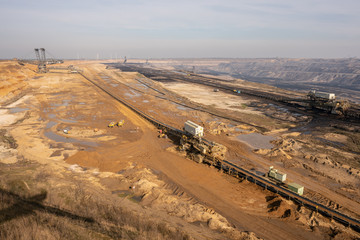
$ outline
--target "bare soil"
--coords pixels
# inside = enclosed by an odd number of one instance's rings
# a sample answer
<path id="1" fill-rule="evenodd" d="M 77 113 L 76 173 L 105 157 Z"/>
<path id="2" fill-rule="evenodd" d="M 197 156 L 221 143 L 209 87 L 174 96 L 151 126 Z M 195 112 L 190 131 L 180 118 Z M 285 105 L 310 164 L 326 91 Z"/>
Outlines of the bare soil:
<path id="1" fill-rule="evenodd" d="M 3 197 L 0 206 L 6 217 L 0 220 L 0 236 L 14 238 L 20 235 L 15 229 L 24 229 L 34 238 L 50 238 L 52 231 L 54 239 L 69 238 L 85 239 L 87 235 L 97 239 L 117 238 L 134 239 L 310 239 L 326 238 L 356 239 L 359 235 L 353 231 L 248 182 L 235 179 L 210 167 L 193 162 L 176 150 L 177 140 L 158 138 L 157 128 L 77 74 L 55 73 L 35 74 L 31 65 L 18 67 L 16 62 L 1 62 L 2 76 L 10 76 L 1 82 L 3 94 L 0 121 L 1 135 L 1 193 Z M 229 150 L 227 158 L 237 164 L 259 172 L 265 172 L 271 164 L 288 173 L 290 179 L 305 186 L 307 196 L 313 197 L 353 216 L 359 216 L 360 210 L 358 199 L 358 153 L 356 149 L 359 133 L 338 128 L 336 124 L 325 127 L 318 125 L 311 128 L 311 136 L 305 130 L 290 130 L 295 127 L 304 127 L 311 119 L 280 109 L 276 106 L 246 98 L 237 99 L 224 93 L 205 87 L 175 83 L 159 83 L 146 78 L 137 73 L 128 73 L 113 69 L 106 69 L 104 64 L 96 62 L 66 62 L 82 69 L 85 76 L 95 81 L 144 112 L 167 124 L 181 129 L 185 120 L 191 120 L 205 126 L 206 137 L 227 146 Z M 238 141 L 236 135 L 258 133 L 256 126 L 265 127 L 274 140 L 272 149 L 253 150 L 244 142 Z M 200 106 L 220 114 L 234 114 L 243 119 L 241 123 L 222 119 L 206 112 L 185 107 L 174 102 L 181 102 L 191 106 Z M 125 120 L 124 127 L 107 128 L 111 121 Z M 7 84 L 6 79 L 21 74 L 26 76 L 15 83 Z M 19 92 L 12 90 L 16 83 L 25 89 Z M 332 145 L 327 141 L 339 142 L 343 145 Z M 20 203 L 26 207 L 13 210 Z M 303 120 L 300 125 L 297 120 L 300 116 Z"/>

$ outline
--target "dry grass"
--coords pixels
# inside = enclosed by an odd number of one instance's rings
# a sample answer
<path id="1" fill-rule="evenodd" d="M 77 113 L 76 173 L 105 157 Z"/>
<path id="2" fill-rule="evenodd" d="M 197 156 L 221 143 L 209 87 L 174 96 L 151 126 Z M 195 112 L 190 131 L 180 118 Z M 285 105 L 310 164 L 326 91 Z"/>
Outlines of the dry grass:
<path id="1" fill-rule="evenodd" d="M 169 225 L 142 215 L 129 209 L 126 201 L 109 200 L 109 195 L 93 194 L 86 184 L 76 180 L 70 179 L 73 184 L 62 188 L 44 187 L 46 182 L 54 176 L 45 173 L 28 175 L 22 173 L 33 171 L 21 164 L 16 167 L 0 166 L 0 239 L 175 239 L 191 239 L 188 235 Z M 39 184 L 40 180 L 44 184 Z"/>

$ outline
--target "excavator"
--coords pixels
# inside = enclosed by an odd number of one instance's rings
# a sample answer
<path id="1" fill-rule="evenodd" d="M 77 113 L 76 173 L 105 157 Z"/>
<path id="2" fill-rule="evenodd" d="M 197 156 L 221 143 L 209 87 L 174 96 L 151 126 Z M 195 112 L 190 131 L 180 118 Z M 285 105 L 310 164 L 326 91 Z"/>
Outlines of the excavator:
<path id="1" fill-rule="evenodd" d="M 117 122 L 110 122 L 108 125 L 109 128 L 113 128 L 114 126 L 121 127 L 124 125 L 125 121 L 123 120 L 121 120 Z"/>

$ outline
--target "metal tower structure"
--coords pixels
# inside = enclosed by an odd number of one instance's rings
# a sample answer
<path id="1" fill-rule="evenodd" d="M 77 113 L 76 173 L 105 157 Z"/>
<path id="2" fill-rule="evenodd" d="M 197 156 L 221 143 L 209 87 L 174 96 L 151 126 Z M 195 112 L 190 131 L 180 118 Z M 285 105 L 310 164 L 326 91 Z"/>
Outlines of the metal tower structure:
<path id="1" fill-rule="evenodd" d="M 46 58 L 45 49 L 44 48 L 40 48 L 40 52 L 42 57 L 43 62 L 46 63 Z"/>
<path id="2" fill-rule="evenodd" d="M 38 62 L 38 72 L 41 73 L 46 73 L 47 71 L 46 64 L 46 60 L 45 49 L 43 48 L 38 49 L 38 48 L 33 49 L 35 50 L 35 54 L 37 58 Z"/>

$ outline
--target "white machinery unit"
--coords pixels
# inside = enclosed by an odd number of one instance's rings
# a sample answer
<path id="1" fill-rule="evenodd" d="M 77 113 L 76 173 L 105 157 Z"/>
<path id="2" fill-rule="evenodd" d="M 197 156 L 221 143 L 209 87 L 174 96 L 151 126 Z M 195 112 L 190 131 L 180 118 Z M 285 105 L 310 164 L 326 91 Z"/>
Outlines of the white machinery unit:
<path id="1" fill-rule="evenodd" d="M 186 121 L 184 126 L 184 130 L 189 133 L 196 137 L 203 137 L 204 133 L 203 131 L 203 127 L 200 126 L 196 124 L 191 121 L 187 120 L 189 121 Z"/>
<path id="2" fill-rule="evenodd" d="M 334 93 L 330 93 L 317 91 L 315 90 L 311 90 L 309 93 L 309 95 L 310 97 L 323 99 L 330 100 L 335 100 L 335 98 L 336 98 Z"/>
<path id="3" fill-rule="evenodd" d="M 268 173 L 268 177 L 272 178 L 278 181 L 283 182 L 286 180 L 286 174 L 284 173 L 279 172 L 278 170 L 273 168 L 273 166 L 271 166 Z"/>
<path id="4" fill-rule="evenodd" d="M 304 188 L 304 187 L 296 183 L 289 183 L 288 185 L 288 189 L 296 193 L 301 196 L 302 194 L 303 196 Z"/>

